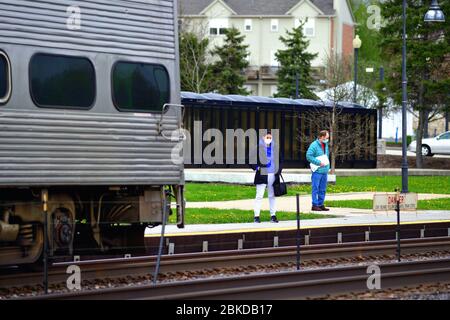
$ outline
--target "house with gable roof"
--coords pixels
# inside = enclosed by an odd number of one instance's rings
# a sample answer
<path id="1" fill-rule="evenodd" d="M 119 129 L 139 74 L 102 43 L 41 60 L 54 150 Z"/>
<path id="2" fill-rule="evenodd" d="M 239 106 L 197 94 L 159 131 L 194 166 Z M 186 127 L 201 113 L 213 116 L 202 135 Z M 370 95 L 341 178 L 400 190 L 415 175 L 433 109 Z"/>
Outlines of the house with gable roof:
<path id="1" fill-rule="evenodd" d="M 304 29 L 304 34 L 310 41 L 309 51 L 314 53 L 318 53 L 318 57 L 312 62 L 312 67 L 318 71 L 323 67 L 327 54 L 337 52 L 345 56 L 354 54 L 352 44 L 356 22 L 352 12 L 349 0 L 179 0 L 179 16 L 184 25 L 190 28 L 196 28 L 194 31 L 210 38 L 211 46 L 223 44 L 224 30 L 233 26 L 239 29 L 245 37 L 245 43 L 249 45 L 249 67 L 245 72 L 247 79 L 246 85 L 253 95 L 266 96 L 272 96 L 276 93 L 277 83 L 276 73 L 279 64 L 275 57 L 277 50 L 285 48 L 279 38 L 286 35 L 286 31 L 298 26 L 301 21 L 307 20 Z M 320 81 L 320 71 L 317 76 Z"/>

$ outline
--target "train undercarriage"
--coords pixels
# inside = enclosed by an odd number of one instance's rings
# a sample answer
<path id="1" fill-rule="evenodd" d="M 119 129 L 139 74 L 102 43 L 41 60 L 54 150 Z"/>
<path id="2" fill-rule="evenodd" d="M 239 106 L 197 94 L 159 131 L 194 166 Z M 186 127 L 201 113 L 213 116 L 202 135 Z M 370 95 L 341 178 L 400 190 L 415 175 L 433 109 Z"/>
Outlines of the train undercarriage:
<path id="1" fill-rule="evenodd" d="M 151 186 L 83 187 L 82 191 L 78 188 L 51 187 L 47 188 L 2 189 L 0 195 L 0 265 L 14 265 L 39 263 L 43 255 L 45 227 L 47 228 L 48 253 L 50 257 L 64 257 L 71 258 L 75 255 L 83 255 L 103 253 L 145 253 L 144 235 L 146 227 L 159 225 L 172 214 L 171 201 L 176 202 L 176 219 L 178 227 L 184 227 L 184 197 L 182 184 L 169 186 Z"/>

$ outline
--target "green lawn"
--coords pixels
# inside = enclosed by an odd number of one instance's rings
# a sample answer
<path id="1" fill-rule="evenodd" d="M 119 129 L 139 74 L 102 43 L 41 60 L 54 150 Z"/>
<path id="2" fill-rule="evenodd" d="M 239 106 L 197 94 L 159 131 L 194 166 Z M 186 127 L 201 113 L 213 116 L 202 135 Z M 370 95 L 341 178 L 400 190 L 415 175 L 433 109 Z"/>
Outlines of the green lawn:
<path id="1" fill-rule="evenodd" d="M 242 199 L 247 199 L 254 198 L 255 194 L 255 186 L 235 185 L 226 184 L 204 183 L 187 183 L 186 186 L 185 197 L 188 202 L 211 201 L 235 200 Z"/>
<path id="2" fill-rule="evenodd" d="M 365 200 L 348 200 L 330 201 L 326 201 L 326 206 L 333 207 L 349 208 L 368 209 L 373 209 L 373 203 L 371 199 Z M 418 209 L 423 210 L 450 210 L 450 198 L 438 198 L 440 199 L 424 200 L 418 200 Z"/>
<path id="3" fill-rule="evenodd" d="M 253 222 L 253 211 L 251 210 L 224 209 L 202 208 L 187 208 L 186 211 L 185 224 L 208 224 L 231 223 L 242 223 Z M 338 216 L 333 215 L 301 213 L 300 218 L 301 220 L 310 219 L 333 218 Z M 296 212 L 277 212 L 277 217 L 279 221 L 290 220 L 296 220 Z M 270 221 L 270 215 L 269 211 L 261 211 L 261 216 L 260 214 L 261 221 Z M 176 215 L 172 214 L 169 220 L 170 223 L 175 223 Z"/>
<path id="4" fill-rule="evenodd" d="M 232 185 L 228 184 L 200 183 L 188 183 L 186 186 L 186 197 L 187 201 L 195 202 L 200 201 L 217 201 L 247 199 L 255 198 L 255 186 Z M 329 185 L 326 192 L 331 193 L 358 192 L 369 191 L 376 192 L 394 192 L 395 188 L 401 188 L 401 176 L 387 176 L 383 177 L 371 176 L 363 177 L 337 177 L 337 181 L 335 185 Z M 411 176 L 409 179 L 409 192 L 426 193 L 450 194 L 450 177 L 446 176 Z M 296 186 L 288 186 L 288 195 L 294 196 L 296 193 L 305 194 L 311 194 L 311 185 L 298 185 Z"/>

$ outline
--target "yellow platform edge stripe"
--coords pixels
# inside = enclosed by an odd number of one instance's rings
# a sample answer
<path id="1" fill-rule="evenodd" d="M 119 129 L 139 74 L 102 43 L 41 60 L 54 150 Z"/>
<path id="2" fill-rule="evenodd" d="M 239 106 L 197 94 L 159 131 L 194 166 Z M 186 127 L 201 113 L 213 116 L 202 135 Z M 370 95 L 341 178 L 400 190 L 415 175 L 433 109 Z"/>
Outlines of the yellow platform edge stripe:
<path id="1" fill-rule="evenodd" d="M 278 228 L 260 228 L 256 229 L 252 228 L 242 229 L 229 230 L 211 231 L 189 232 L 169 233 L 164 235 L 165 237 L 186 236 L 206 235 L 225 234 L 257 232 L 267 231 L 265 232 L 297 230 L 297 227 L 280 227 Z M 396 222 L 385 222 L 381 223 L 372 224 L 374 223 L 350 224 L 324 225 L 320 226 L 301 226 L 300 229 L 315 229 L 322 228 L 345 227 L 372 226 L 379 226 L 396 225 Z M 422 221 L 415 221 L 401 222 L 400 225 L 422 224 L 439 223 L 443 223 L 450 222 L 450 220 L 424 220 Z M 146 234 L 145 236 L 146 238 L 155 237 L 160 237 L 160 234 Z"/>

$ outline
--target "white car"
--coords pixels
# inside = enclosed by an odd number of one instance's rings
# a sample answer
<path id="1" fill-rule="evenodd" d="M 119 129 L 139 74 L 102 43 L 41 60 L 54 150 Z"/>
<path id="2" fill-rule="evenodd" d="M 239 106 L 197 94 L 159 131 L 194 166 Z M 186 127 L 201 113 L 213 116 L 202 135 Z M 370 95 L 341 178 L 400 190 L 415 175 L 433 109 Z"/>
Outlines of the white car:
<path id="1" fill-rule="evenodd" d="M 422 140 L 422 155 L 427 156 L 432 156 L 435 154 L 450 154 L 450 131 L 441 134 L 433 138 L 427 138 Z M 416 141 L 412 141 L 408 148 L 408 150 L 412 152 L 416 152 Z"/>

